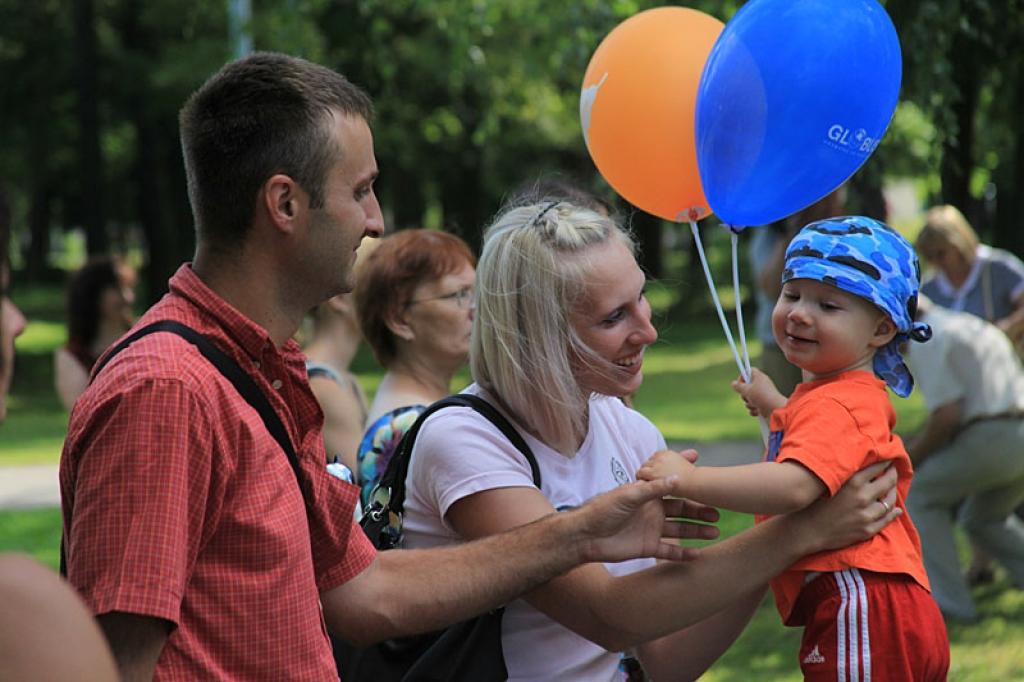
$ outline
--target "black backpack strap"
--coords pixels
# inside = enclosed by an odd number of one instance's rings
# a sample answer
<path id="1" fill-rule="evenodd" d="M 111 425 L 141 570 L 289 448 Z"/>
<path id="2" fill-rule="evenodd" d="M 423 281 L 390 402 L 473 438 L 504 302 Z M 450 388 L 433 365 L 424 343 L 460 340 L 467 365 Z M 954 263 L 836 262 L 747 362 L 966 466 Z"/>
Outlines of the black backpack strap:
<path id="1" fill-rule="evenodd" d="M 279 416 L 251 376 L 242 369 L 235 360 L 213 344 L 208 337 L 179 322 L 171 320 L 161 320 L 143 327 L 126 337 L 104 354 L 93 370 L 91 381 L 120 352 L 139 339 L 152 333 L 165 332 L 176 334 L 196 346 L 200 352 L 234 387 L 241 397 L 258 412 L 267 430 L 286 454 L 302 492 L 298 458 L 289 436 Z M 62 541 L 60 567 L 62 575 L 66 575 L 66 559 Z"/>
<path id="2" fill-rule="evenodd" d="M 286 430 L 277 413 L 251 376 L 247 373 L 228 355 L 212 343 L 208 337 L 181 323 L 171 320 L 162 320 L 143 327 L 124 339 L 108 352 L 97 365 L 92 376 L 95 377 L 106 365 L 116 355 L 141 337 L 158 332 L 168 332 L 176 334 L 196 346 L 202 355 L 231 383 L 239 394 L 261 417 L 268 431 L 286 454 L 297 478 L 299 473 L 299 466 L 296 453 Z"/>
<path id="3" fill-rule="evenodd" d="M 534 485 L 539 489 L 541 485 L 541 472 L 532 451 L 521 435 L 501 413 L 484 399 L 475 395 L 462 393 L 444 398 L 432 404 L 421 414 L 402 438 L 384 473 L 378 486 L 390 490 L 386 507 L 393 513 L 401 514 L 404 510 L 404 501 L 406 493 L 406 480 L 416 437 L 422 425 L 430 415 L 439 410 L 451 406 L 470 407 L 482 415 L 502 432 L 523 455 L 530 466 Z"/>

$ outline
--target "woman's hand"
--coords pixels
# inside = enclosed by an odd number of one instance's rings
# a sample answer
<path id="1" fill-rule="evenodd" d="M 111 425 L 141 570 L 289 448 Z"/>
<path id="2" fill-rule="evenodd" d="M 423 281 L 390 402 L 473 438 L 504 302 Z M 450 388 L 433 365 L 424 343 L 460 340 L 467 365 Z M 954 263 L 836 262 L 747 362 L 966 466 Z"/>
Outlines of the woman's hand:
<path id="1" fill-rule="evenodd" d="M 802 525 L 797 535 L 808 544 L 806 554 L 845 547 L 871 538 L 897 517 L 903 514 L 903 510 L 895 506 L 897 476 L 895 468 L 888 462 L 879 462 L 863 469 L 855 475 L 831 498 L 823 498 L 803 510 L 789 515 L 791 520 Z"/>
<path id="2" fill-rule="evenodd" d="M 774 410 L 785 406 L 788 398 L 779 392 L 771 379 L 763 371 L 753 367 L 750 382 L 745 382 L 741 377 L 732 382 L 731 386 L 742 398 L 751 416 L 764 416 L 767 420 Z"/>

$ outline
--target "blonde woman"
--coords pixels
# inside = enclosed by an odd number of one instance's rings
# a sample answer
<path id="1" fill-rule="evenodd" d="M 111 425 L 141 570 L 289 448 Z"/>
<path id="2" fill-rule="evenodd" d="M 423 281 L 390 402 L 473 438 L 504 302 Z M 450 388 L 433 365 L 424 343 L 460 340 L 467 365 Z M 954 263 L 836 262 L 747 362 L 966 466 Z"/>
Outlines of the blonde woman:
<path id="1" fill-rule="evenodd" d="M 1009 252 L 982 244 L 974 230 L 961 212 L 953 205 L 942 205 L 930 209 L 915 245 L 921 257 L 934 267 L 934 273 L 922 283 L 922 292 L 936 304 L 949 309 L 971 313 L 993 323 L 1015 340 L 1019 340 L 1024 332 L 1024 262 Z"/>
<path id="2" fill-rule="evenodd" d="M 473 324 L 470 360 L 475 383 L 468 390 L 488 400 L 506 414 L 527 441 L 539 464 L 543 487 L 535 489 L 528 463 L 497 429 L 469 408 L 447 408 L 428 418 L 419 434 L 407 482 L 405 536 L 408 547 L 442 546 L 491 535 L 579 505 L 595 495 L 632 481 L 641 464 L 666 443 L 652 423 L 617 399 L 641 386 L 644 350 L 657 339 L 632 238 L 609 217 L 560 201 L 550 201 L 505 209 L 487 231 L 477 273 L 477 312 Z M 777 518 L 705 550 L 700 560 L 676 566 L 643 560 L 614 564 L 588 564 L 555 579 L 507 606 L 502 627 L 503 653 L 511 680 L 625 680 L 621 652 L 633 647 L 654 679 L 695 679 L 736 637 L 760 601 L 768 579 L 805 554 L 866 539 L 894 517 L 876 499 L 884 494 L 891 505 L 892 472 L 869 482 L 880 470 L 864 471 L 832 501 L 821 502 L 808 511 Z M 693 504 L 690 511 L 707 520 L 717 520 L 716 511 Z"/>

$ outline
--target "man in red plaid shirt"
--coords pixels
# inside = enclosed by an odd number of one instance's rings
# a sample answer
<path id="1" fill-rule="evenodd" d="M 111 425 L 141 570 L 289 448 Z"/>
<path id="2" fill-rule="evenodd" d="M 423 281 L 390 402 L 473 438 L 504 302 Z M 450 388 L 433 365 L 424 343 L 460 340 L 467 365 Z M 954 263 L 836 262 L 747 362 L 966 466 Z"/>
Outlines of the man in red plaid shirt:
<path id="1" fill-rule="evenodd" d="M 97 374 L 72 413 L 60 471 L 68 578 L 96 614 L 126 679 L 337 679 L 326 629 L 358 644 L 435 629 L 488 610 L 581 563 L 643 556 L 682 559 L 694 552 L 660 540 L 662 535 L 697 535 L 690 524 L 666 523 L 661 498 L 669 489 L 662 482 L 627 485 L 574 511 L 558 514 L 500 536 L 445 549 L 377 553 L 352 519 L 358 490 L 327 475 L 321 433 L 323 417 L 307 383 L 302 354 L 291 338 L 307 310 L 352 286 L 352 266 L 360 239 L 383 234 L 383 219 L 373 187 L 377 172 L 370 127 L 372 106 L 368 97 L 336 72 L 299 59 L 264 52 L 227 65 L 187 101 L 179 120 L 198 245 L 193 263 L 183 265 L 170 281 L 170 291 L 136 326 L 172 319 L 203 333 L 253 377 L 283 422 L 300 458 L 300 486 L 283 452 L 259 416 L 192 344 L 171 333 L 150 334 L 130 345 Z"/>

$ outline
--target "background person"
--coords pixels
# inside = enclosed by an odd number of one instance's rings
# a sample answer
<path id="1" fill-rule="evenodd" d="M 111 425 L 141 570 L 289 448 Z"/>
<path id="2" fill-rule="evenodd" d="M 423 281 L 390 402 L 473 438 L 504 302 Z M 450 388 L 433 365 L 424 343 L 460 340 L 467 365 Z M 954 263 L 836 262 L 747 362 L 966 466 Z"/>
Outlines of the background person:
<path id="1" fill-rule="evenodd" d="M 370 493 L 384 471 L 401 438 L 428 405 L 450 394 L 453 376 L 466 365 L 475 303 L 475 258 L 465 242 L 450 233 L 413 228 L 385 237 L 367 258 L 357 277 L 355 294 L 360 326 L 367 342 L 385 373 L 369 410 L 367 429 L 358 447 L 357 480 L 362 489 L 362 503 L 367 506 Z"/>
<path id="2" fill-rule="evenodd" d="M 100 258 L 88 262 L 71 276 L 66 292 L 66 312 L 68 324 L 68 339 L 66 344 L 57 349 L 54 356 L 55 388 L 65 409 L 70 410 L 87 385 L 93 366 L 102 353 L 130 329 L 134 321 L 133 305 L 135 300 L 134 288 L 138 279 L 135 270 L 116 258 Z"/>
<path id="3" fill-rule="evenodd" d="M 449 546 L 492 535 L 580 505 L 595 495 L 630 483 L 644 460 L 666 444 L 652 423 L 617 399 L 641 386 L 643 350 L 657 339 L 644 293 L 645 277 L 635 261 L 633 239 L 608 217 L 559 200 L 504 209 L 486 232 L 477 280 L 478 308 L 473 324 L 471 363 L 475 383 L 468 389 L 502 410 L 528 443 L 539 465 L 543 488 L 536 490 L 527 461 L 495 426 L 470 408 L 448 407 L 427 419 L 418 435 L 407 479 L 404 528 L 407 547 Z M 507 606 L 502 621 L 502 645 L 510 679 L 581 680 L 616 679 L 621 652 L 634 646 L 653 679 L 694 679 L 730 645 L 760 601 L 765 581 L 807 552 L 867 538 L 862 524 L 848 522 L 865 514 L 884 523 L 892 518 L 879 503 L 840 497 L 793 516 L 781 517 L 702 551 L 702 559 L 685 566 L 655 565 L 649 561 L 583 566 L 551 581 Z M 843 528 L 824 526 L 823 516 L 832 516 Z M 717 518 L 717 513 L 704 508 L 704 518 Z M 850 488 L 864 488 L 862 476 Z"/>
<path id="4" fill-rule="evenodd" d="M 920 431 L 908 440 L 908 451 L 916 469 L 907 504 L 921 536 L 924 560 L 934 596 L 944 614 L 953 619 L 972 621 L 977 615 L 976 605 L 961 570 L 953 529 L 958 522 L 975 545 L 1004 566 L 1017 588 L 1024 588 L 1024 523 L 1012 512 L 1024 499 L 1024 370 L 1005 333 L 973 314 L 947 310 L 922 297 L 918 307 L 919 319 L 933 327 L 935 337 L 927 344 L 913 344 L 906 357 L 930 413 Z"/>
<path id="5" fill-rule="evenodd" d="M 27 323 L 25 317 L 8 296 L 10 281 L 10 270 L 8 256 L 10 239 L 11 211 L 7 196 L 2 187 L 0 187 L 0 425 L 5 421 L 7 413 L 7 398 L 10 390 L 14 369 L 14 341 L 24 330 Z"/>
<path id="6" fill-rule="evenodd" d="M 138 323 L 171 320 L 191 326 L 233 359 L 255 382 L 281 420 L 298 456 L 294 470 L 256 411 L 193 345 L 173 333 L 149 334 L 122 351 L 92 381 L 73 409 L 59 467 L 68 579 L 98 619 L 124 678 L 338 680 L 327 631 L 359 645 L 407 634 L 432 631 L 499 606 L 536 585 L 581 563 L 649 556 L 682 559 L 696 554 L 660 538 L 694 534 L 689 525 L 666 522 L 665 513 L 682 514 L 677 505 L 664 505 L 665 484 L 635 484 L 609 493 L 580 508 L 499 536 L 455 548 L 377 553 L 352 517 L 359 491 L 327 473 L 319 408 L 308 384 L 303 354 L 292 338 L 309 309 L 351 287 L 355 251 L 363 237 L 380 237 L 384 223 L 373 188 L 377 173 L 371 129 L 372 105 L 368 97 L 338 73 L 304 60 L 273 53 L 256 53 L 224 66 L 191 96 L 179 116 L 185 165 L 197 233 L 195 261 L 182 265 L 169 282 L 170 290 Z"/>
<path id="7" fill-rule="evenodd" d="M 916 246 L 922 258 L 934 267 L 934 273 L 923 283 L 922 292 L 938 305 L 953 310 L 968 312 L 991 322 L 1016 342 L 1024 332 L 1024 262 L 1009 252 L 982 244 L 974 230 L 960 211 L 952 205 L 935 206 L 927 212 L 925 224 L 916 240 Z"/>
<path id="8" fill-rule="evenodd" d="M 353 293 L 349 292 L 336 295 L 315 307 L 311 313 L 312 337 L 304 349 L 310 386 L 324 414 L 323 434 L 328 461 L 333 463 L 336 457 L 353 474 L 357 469 L 356 454 L 366 426 L 368 402 L 362 386 L 349 368 L 362 341 Z M 379 243 L 375 240 L 364 240 L 359 247 L 356 266 L 358 272 L 360 260 Z"/>
<path id="9" fill-rule="evenodd" d="M 973 228 L 959 209 L 949 204 L 932 207 L 926 214 L 925 224 L 917 238 L 916 245 L 921 257 L 933 267 L 934 273 L 923 282 L 922 291 L 935 304 L 952 310 L 970 313 L 992 323 L 1009 336 L 1019 356 L 1024 357 L 1024 262 L 1009 252 L 982 244 Z M 970 584 L 984 584 L 994 579 L 991 560 L 984 548 L 972 542 L 972 563 L 967 572 Z"/>

